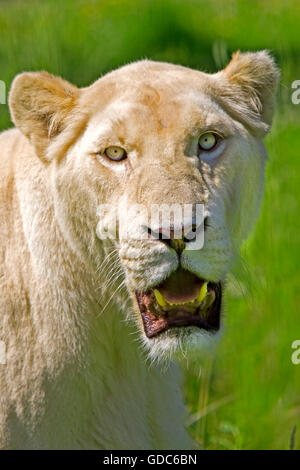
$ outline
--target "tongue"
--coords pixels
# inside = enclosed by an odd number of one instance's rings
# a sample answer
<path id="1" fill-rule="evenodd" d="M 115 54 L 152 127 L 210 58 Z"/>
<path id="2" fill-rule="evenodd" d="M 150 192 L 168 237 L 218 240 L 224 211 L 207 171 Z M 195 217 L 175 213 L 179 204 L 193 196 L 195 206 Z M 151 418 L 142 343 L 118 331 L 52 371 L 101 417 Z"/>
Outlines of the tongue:
<path id="1" fill-rule="evenodd" d="M 205 281 L 199 278 L 193 274 L 181 268 L 176 271 L 157 288 L 161 293 L 166 301 L 170 303 L 179 303 L 188 302 L 194 300 L 198 295 L 201 287 Z"/>

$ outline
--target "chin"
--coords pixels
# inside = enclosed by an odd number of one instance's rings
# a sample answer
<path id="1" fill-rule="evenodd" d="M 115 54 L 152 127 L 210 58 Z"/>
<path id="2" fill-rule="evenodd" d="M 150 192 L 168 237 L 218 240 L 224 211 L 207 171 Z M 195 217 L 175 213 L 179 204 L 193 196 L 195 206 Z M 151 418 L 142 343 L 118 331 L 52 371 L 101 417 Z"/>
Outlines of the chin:
<path id="1" fill-rule="evenodd" d="M 194 326 L 188 326 L 184 327 L 174 327 L 152 338 L 149 338 L 142 332 L 143 345 L 150 360 L 154 362 L 167 362 L 173 359 L 179 359 L 198 360 L 205 356 L 213 353 L 220 337 L 222 333 L 222 327 L 220 327 L 218 331 L 213 332 L 209 332 Z"/>

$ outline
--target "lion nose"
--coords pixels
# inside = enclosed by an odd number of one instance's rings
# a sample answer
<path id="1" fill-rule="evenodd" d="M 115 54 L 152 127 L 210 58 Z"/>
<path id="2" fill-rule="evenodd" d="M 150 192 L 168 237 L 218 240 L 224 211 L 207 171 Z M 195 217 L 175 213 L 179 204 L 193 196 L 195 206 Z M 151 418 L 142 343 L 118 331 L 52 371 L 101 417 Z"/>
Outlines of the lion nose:
<path id="1" fill-rule="evenodd" d="M 198 224 L 193 220 L 191 224 L 181 224 L 175 227 L 172 224 L 170 227 L 166 227 L 160 226 L 156 228 L 152 228 L 148 227 L 148 234 L 155 238 L 160 240 L 174 249 L 179 253 L 183 251 L 186 245 L 195 238 L 197 229 L 199 228 L 201 224 Z M 205 229 L 207 216 L 204 220 L 204 227 Z"/>

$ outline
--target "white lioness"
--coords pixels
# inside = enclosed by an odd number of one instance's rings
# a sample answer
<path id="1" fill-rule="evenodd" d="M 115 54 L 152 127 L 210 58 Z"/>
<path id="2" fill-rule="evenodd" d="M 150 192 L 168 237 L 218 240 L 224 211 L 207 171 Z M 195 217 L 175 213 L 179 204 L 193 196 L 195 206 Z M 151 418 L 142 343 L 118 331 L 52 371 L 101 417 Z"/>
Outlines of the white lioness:
<path id="1" fill-rule="evenodd" d="M 0 139 L 0 340 L 6 344 L 6 364 L 0 364 L 0 448 L 86 448 L 137 449 L 190 448 L 195 446 L 184 427 L 184 411 L 178 367 L 173 363 L 162 371 L 159 359 L 170 356 L 177 351 L 196 351 L 217 336 L 221 323 L 223 282 L 243 240 L 251 229 L 260 205 L 266 154 L 262 141 L 271 123 L 278 71 L 271 57 L 264 51 L 256 53 L 236 53 L 224 71 L 211 75 L 172 64 L 143 61 L 128 65 L 106 75 L 87 88 L 80 89 L 61 79 L 44 72 L 20 74 L 13 82 L 9 100 L 11 115 L 16 128 L 2 133 Z M 147 232 L 147 237 L 99 237 L 98 227 L 107 224 L 112 214 L 99 217 L 99 207 L 104 204 L 122 208 L 126 203 L 149 207 L 154 204 L 203 204 L 205 209 L 203 249 L 189 250 L 190 238 L 175 239 L 173 230 L 163 239 L 155 238 L 154 233 L 164 234 L 164 227 L 150 225 L 148 218 L 135 227 L 136 232 Z"/>

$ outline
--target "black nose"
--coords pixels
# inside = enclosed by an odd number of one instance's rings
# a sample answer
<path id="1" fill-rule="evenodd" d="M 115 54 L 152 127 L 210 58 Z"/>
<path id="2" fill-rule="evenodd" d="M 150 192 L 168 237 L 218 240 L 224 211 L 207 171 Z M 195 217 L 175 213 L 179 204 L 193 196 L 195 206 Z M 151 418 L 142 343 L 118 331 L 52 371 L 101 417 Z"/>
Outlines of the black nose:
<path id="1" fill-rule="evenodd" d="M 179 253 L 183 251 L 186 245 L 189 241 L 193 240 L 193 236 L 188 239 L 184 236 L 184 226 L 182 226 L 182 231 L 181 238 L 178 238 L 178 229 L 175 235 L 175 230 L 172 226 L 168 230 L 160 226 L 155 232 L 148 226 L 148 234 L 153 237 L 161 241 L 174 249 Z M 191 232 L 194 232 L 196 236 L 196 231 L 198 227 L 196 224 L 192 224 L 191 228 Z M 203 222 L 204 226 L 204 231 L 208 225 L 207 221 L 209 217 L 205 217 Z M 176 234 L 176 239 L 175 237 Z"/>

